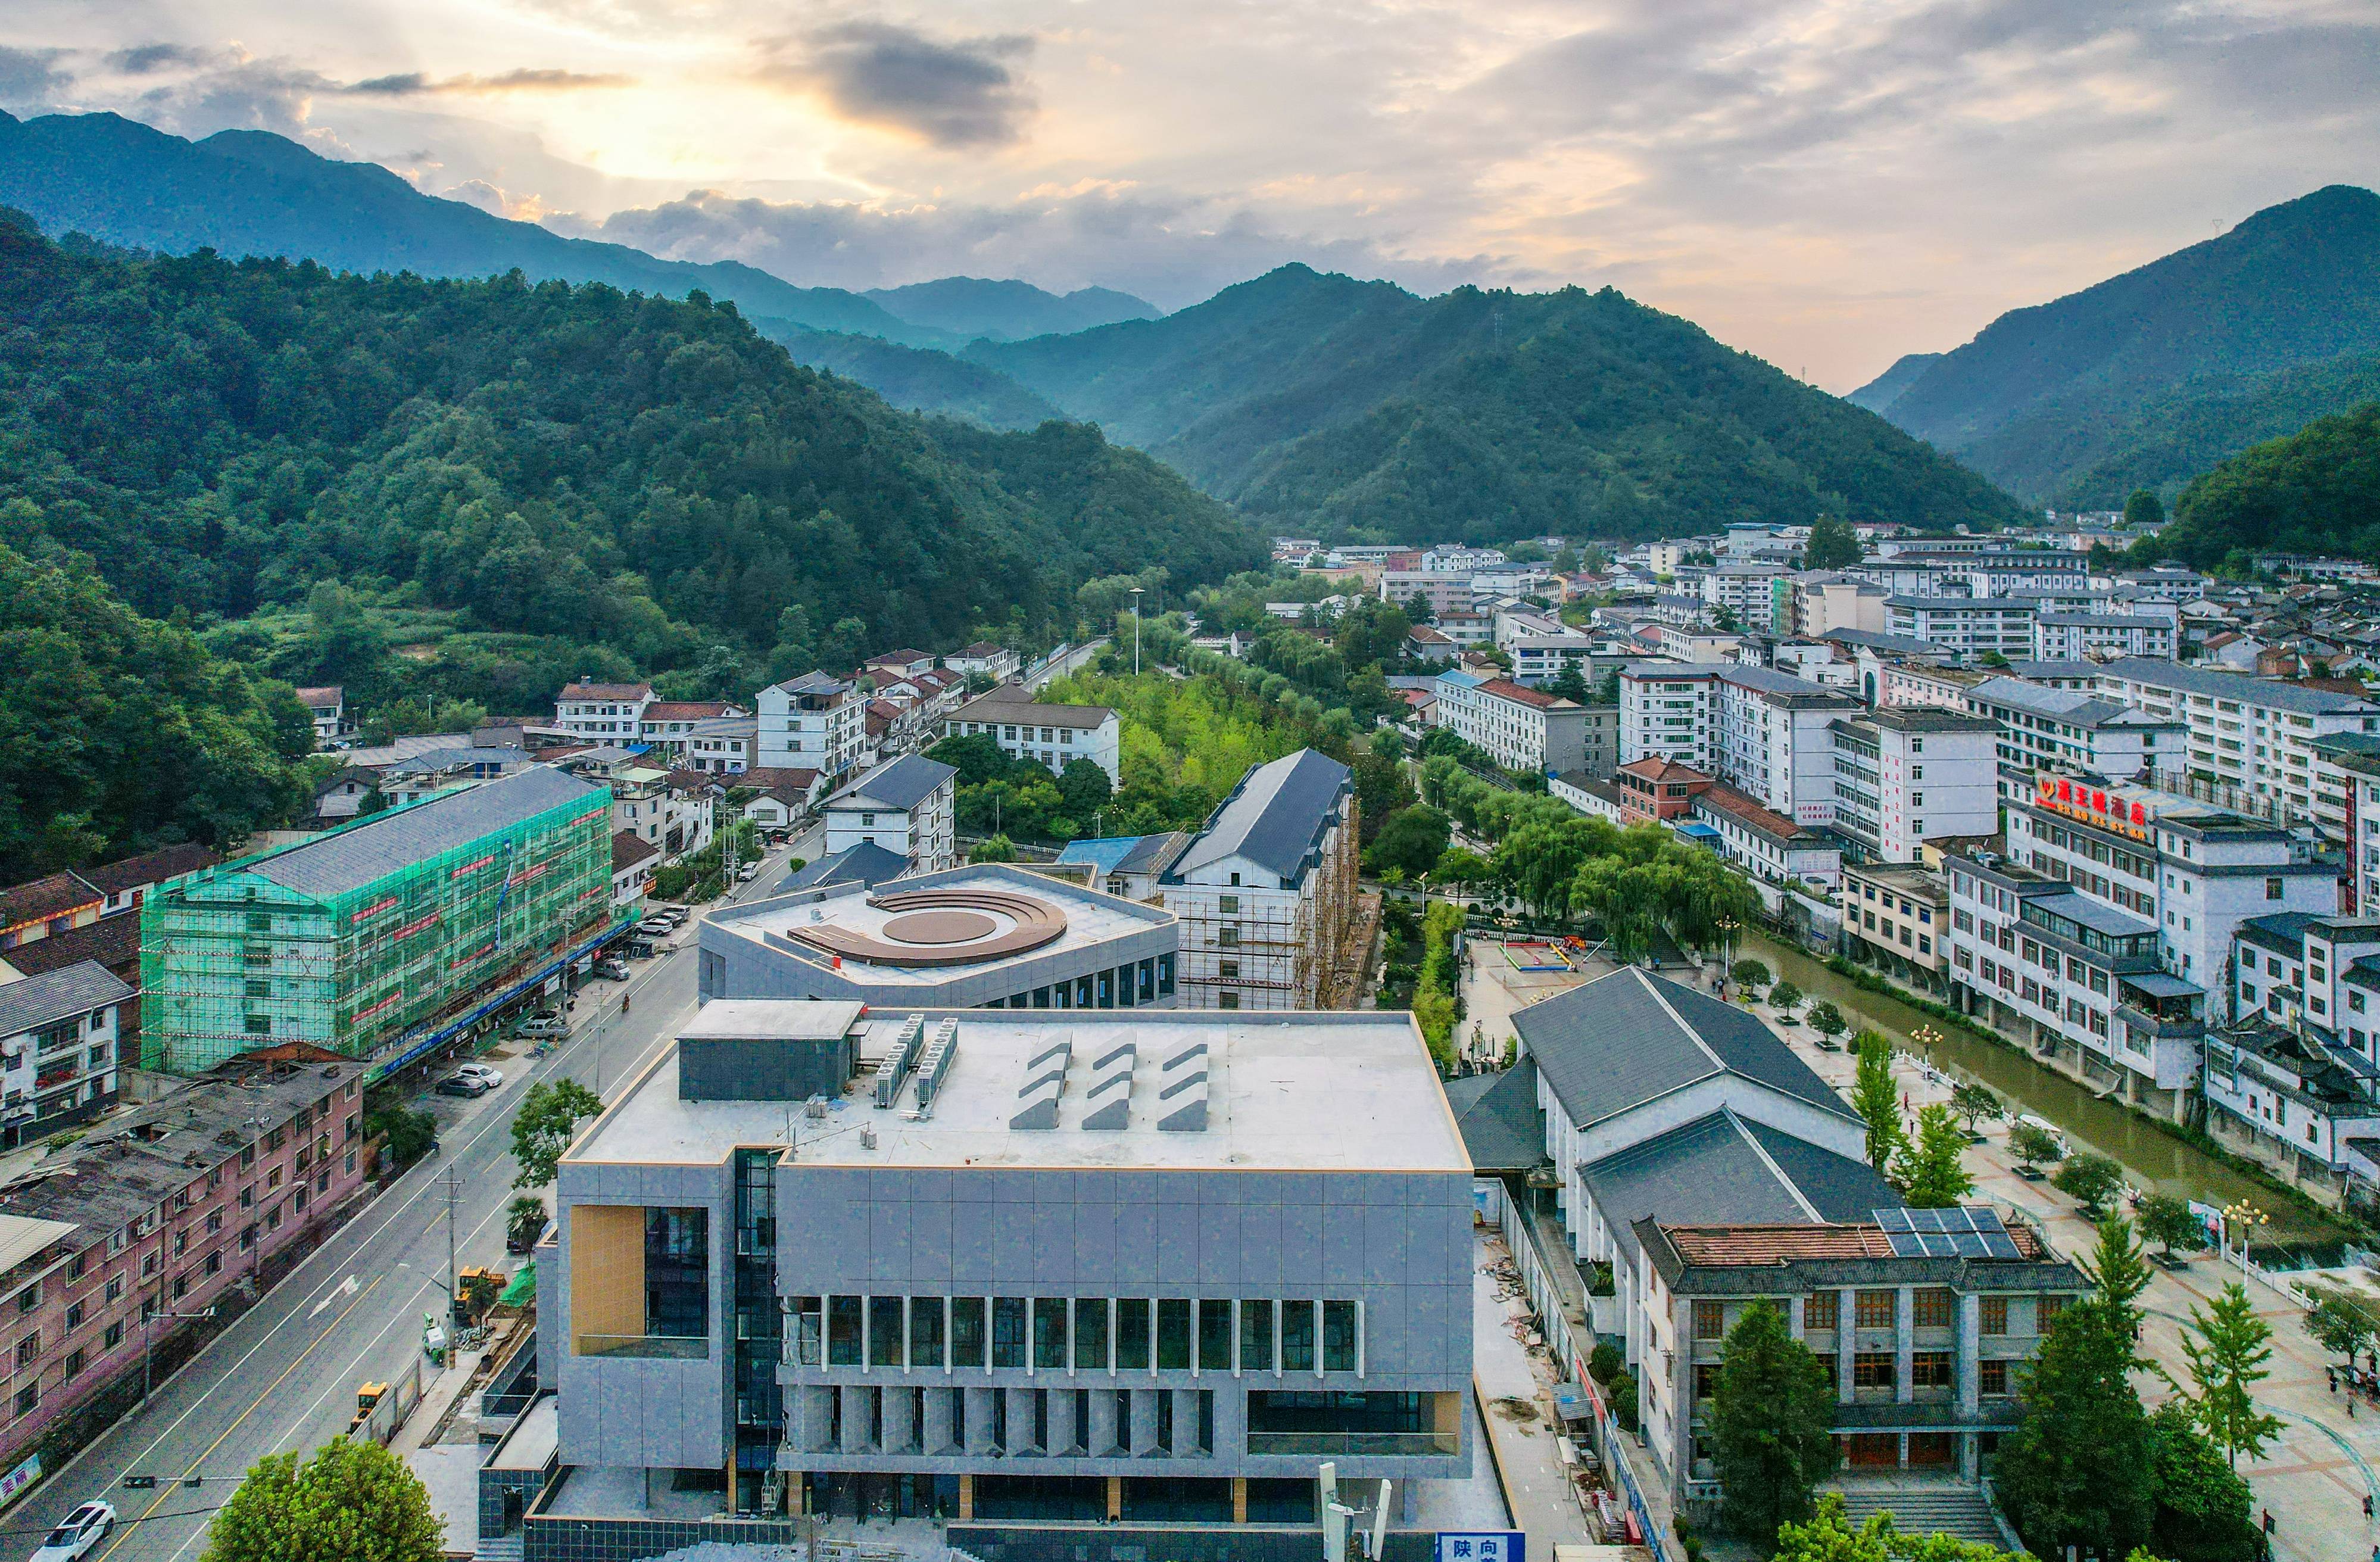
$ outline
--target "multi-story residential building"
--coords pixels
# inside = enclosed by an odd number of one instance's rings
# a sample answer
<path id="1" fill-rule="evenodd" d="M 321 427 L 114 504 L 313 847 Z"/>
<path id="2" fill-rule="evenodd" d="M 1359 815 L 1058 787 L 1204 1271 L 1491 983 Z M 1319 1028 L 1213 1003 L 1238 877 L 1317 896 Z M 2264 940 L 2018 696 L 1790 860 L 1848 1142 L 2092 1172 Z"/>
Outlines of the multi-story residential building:
<path id="1" fill-rule="evenodd" d="M 750 718 L 750 713 L 730 701 L 674 702 L 655 700 L 646 705 L 638 721 L 636 740 L 677 763 L 691 756 L 694 733 L 723 719 Z"/>
<path id="2" fill-rule="evenodd" d="M 2158 717 L 2182 722 L 2188 730 L 2188 774 L 2205 782 L 2232 788 L 2248 799 L 2238 806 L 2286 809 L 2291 818 L 2310 819 L 2338 838 L 2348 832 L 2343 799 L 2318 787 L 2313 739 L 2347 733 L 2380 733 L 2380 704 L 2359 696 L 2162 661 L 2129 657 L 2099 666 L 2097 691 Z"/>
<path id="3" fill-rule="evenodd" d="M 98 963 L 89 959 L 0 983 L 0 1146 L 11 1148 L 98 1116 L 115 1102 L 117 1092 L 121 1018 L 135 997 L 134 990 Z"/>
<path id="4" fill-rule="evenodd" d="M 1434 627 L 1455 645 L 1458 652 L 1480 649 L 1492 645 L 1494 620 L 1490 615 L 1459 608 L 1439 615 Z"/>
<path id="5" fill-rule="evenodd" d="M 1702 599 L 1715 618 L 1719 612 L 1732 615 L 1740 628 L 1763 629 L 1775 628 L 1773 614 L 1774 594 L 1773 584 L 1779 571 L 1772 565 L 1758 563 L 1724 563 L 1713 568 L 1700 581 Z"/>
<path id="6" fill-rule="evenodd" d="M 2209 578 L 2185 567 L 2168 565 L 2146 569 L 2121 571 L 2112 576 L 2109 582 L 2113 589 L 2130 588 L 2143 599 L 2178 603 L 2204 601 Z"/>
<path id="7" fill-rule="evenodd" d="M 1681 837 L 1703 843 L 1760 879 L 1772 884 L 1803 883 L 1823 889 L 1832 887 L 1841 873 L 1841 842 L 1828 832 L 1800 824 L 1732 788 L 1714 784 L 1700 790 L 1691 800 L 1686 818 L 1674 827 Z"/>
<path id="8" fill-rule="evenodd" d="M 612 905 L 614 921 L 631 923 L 644 917 L 653 871 L 662 859 L 659 849 L 630 831 L 614 831 L 612 839 Z"/>
<path id="9" fill-rule="evenodd" d="M 1686 819 L 1692 812 L 1694 798 L 1717 784 L 1712 776 L 1683 763 L 1652 754 L 1619 767 L 1612 777 L 1622 824 L 1672 824 Z"/>
<path id="10" fill-rule="evenodd" d="M 1880 708 L 1833 722 L 1834 826 L 1876 860 L 1914 861 L 1925 841 L 1990 836 L 1998 831 L 1998 724 L 1985 717 L 1930 707 Z"/>
<path id="11" fill-rule="evenodd" d="M 1350 950 L 1355 908 L 1359 814 L 1349 769 L 1309 748 L 1249 770 L 1159 881 L 1159 900 L 1181 920 L 1183 997 L 1186 1007 L 1237 1009 L 1329 1008 L 1352 1000 L 1358 951 Z"/>
<path id="12" fill-rule="evenodd" d="M 1415 569 L 1388 569 L 1382 573 L 1378 592 L 1381 600 L 1406 605 L 1419 600 L 1427 605 L 1433 618 L 1442 618 L 1451 612 L 1469 612 L 1474 601 L 1471 572 Z"/>
<path id="13" fill-rule="evenodd" d="M 2209 1031 L 2204 1085 L 2210 1132 L 2227 1146 L 2252 1156 L 2297 1186 L 2334 1203 L 2358 1190 L 2367 1202 L 2380 1184 L 2380 922 L 2287 912 L 2249 920 L 2237 930 L 2234 946 L 2234 1026 Z"/>
<path id="14" fill-rule="evenodd" d="M 915 873 L 934 873 L 955 865 L 954 809 L 956 768 L 913 753 L 880 765 L 828 799 L 824 807 L 827 853 L 832 855 L 866 842 L 905 857 Z"/>
<path id="15" fill-rule="evenodd" d="M 758 767 L 759 727 L 756 716 L 730 716 L 696 721 L 686 735 L 682 762 L 685 768 L 716 775 L 736 775 Z"/>
<path id="16" fill-rule="evenodd" d="M 1864 649 L 1860 654 L 1863 688 L 1875 689 L 1874 705 L 1896 707 L 1930 706 L 1955 710 L 1967 710 L 1967 693 L 1991 675 L 1978 670 L 1944 665 L 1929 661 L 1888 662 Z"/>
<path id="17" fill-rule="evenodd" d="M 295 692 L 298 702 L 307 708 L 313 726 L 316 750 L 327 750 L 340 738 L 353 731 L 353 725 L 346 717 L 343 686 L 299 687 Z"/>
<path id="18" fill-rule="evenodd" d="M 2380 910 L 2380 736 L 2345 734 L 2312 741 L 2317 790 L 2342 819 L 2348 869 L 2342 909 L 2353 914 L 2371 915 Z"/>
<path id="19" fill-rule="evenodd" d="M 634 1470 L 617 1509 L 528 1514 L 527 1549 L 541 1555 L 547 1525 L 591 1556 L 705 1539 L 793 1540 L 782 1515 L 860 1510 L 947 1518 L 950 1544 L 992 1550 L 1000 1534 L 975 1523 L 1029 1518 L 1046 1525 L 1161 1523 L 1179 1545 L 1184 1526 L 1317 1521 L 1316 1467 L 1333 1458 L 1341 1479 L 1393 1480 L 1396 1489 L 1469 1475 L 1471 1168 L 1417 1029 L 1403 1013 L 1278 1014 L 1257 1025 L 1218 1013 L 868 1012 L 848 1002 L 713 1005 L 579 1137 L 559 1165 L 557 1246 L 541 1266 L 540 1375 L 555 1385 L 557 1458 L 567 1470 Z M 637 1493 L 657 1475 L 715 1470 L 710 1496 L 674 1504 L 688 1522 L 658 1524 Z M 815 1093 L 841 1106 L 847 1127 L 820 1133 L 798 1104 Z"/>
<path id="20" fill-rule="evenodd" d="M 1998 749 L 2003 798 L 2030 795 L 2035 771 L 2060 767 L 2120 781 L 2153 781 L 2158 773 L 2182 771 L 2188 751 L 2186 728 L 2176 720 L 2149 714 L 2109 698 L 2041 685 L 2005 675 L 1976 683 L 1965 691 L 1965 708 L 1998 723 Z"/>
<path id="21" fill-rule="evenodd" d="M 1779 577 L 1780 584 L 1791 591 L 1791 633 L 1817 639 L 1839 629 L 1879 633 L 1886 631 L 1885 588 L 1873 582 L 1838 572 L 1813 572 L 1792 577 Z"/>
<path id="22" fill-rule="evenodd" d="M 63 872 L 0 890 L 0 959 L 5 959 L 8 952 L 100 921 L 106 908 L 107 895 L 78 873 Z"/>
<path id="23" fill-rule="evenodd" d="M 1900 596 L 1964 596 L 1987 599 L 2008 597 L 2019 592 L 2082 592 L 2090 589 L 2087 555 L 2070 551 L 2034 550 L 2000 553 L 1912 549 L 1886 557 L 1865 559 L 1845 572 L 1868 578 Z"/>
<path id="24" fill-rule="evenodd" d="M 1833 722 L 1860 709 L 1856 697 L 1770 669 L 1735 665 L 1701 667 L 1664 662 L 1633 663 L 1621 672 L 1621 763 L 1649 756 L 1680 760 L 1738 788 L 1759 803 L 1806 825 L 1828 825 L 1834 819 Z"/>
<path id="25" fill-rule="evenodd" d="M 672 772 L 642 762 L 642 755 L 607 748 L 565 757 L 556 767 L 587 781 L 600 783 L 609 790 L 612 830 L 635 835 L 669 858 L 704 849 L 711 840 L 716 823 L 715 796 L 708 786 L 690 784 L 699 779 L 691 772 Z"/>
<path id="26" fill-rule="evenodd" d="M 1863 863 L 1844 866 L 1840 891 L 1841 934 L 1846 956 L 1886 970 L 1900 980 L 1929 994 L 1946 993 L 1950 915 L 1949 887 L 1941 873 L 1908 863 Z"/>
<path id="27" fill-rule="evenodd" d="M 760 690 L 757 698 L 759 765 L 771 769 L 816 770 L 832 785 L 858 767 L 866 743 L 865 698 L 851 684 L 817 670 Z"/>
<path id="28" fill-rule="evenodd" d="M 656 698 L 650 683 L 603 683 L 581 679 L 565 686 L 557 701 L 554 725 L 575 741 L 592 744 L 629 745 L 638 742 L 644 711 Z"/>
<path id="29" fill-rule="evenodd" d="M 953 711 L 941 726 L 942 738 L 982 735 L 990 738 L 1012 759 L 1036 761 L 1058 775 L 1075 761 L 1090 761 L 1107 773 L 1111 787 L 1121 787 L 1121 724 L 1117 713 L 1109 707 L 1039 703 L 1020 685 L 1002 685 Z"/>
<path id="30" fill-rule="evenodd" d="M 1977 657 L 1993 653 L 2007 657 L 2029 657 L 2034 653 L 2036 604 L 2030 600 L 1925 595 L 1893 595 L 1886 603 L 1886 631 L 1917 640 L 1963 657 Z"/>
<path id="31" fill-rule="evenodd" d="M 2039 660 L 2079 660 L 2086 658 L 2144 657 L 2171 658 L 2176 653 L 2179 628 L 2171 618 L 2144 615 L 2093 613 L 2041 613 L 2034 621 L 2031 655 Z"/>
<path id="32" fill-rule="evenodd" d="M 976 864 L 900 878 L 869 893 L 857 882 L 825 885 L 716 909 L 700 925 L 699 993 L 703 1000 L 850 999 L 899 1013 L 920 1007 L 1098 1008 L 1176 1007 L 1180 930 L 1176 917 L 1163 909 L 1010 865 Z"/>
<path id="33" fill-rule="evenodd" d="M 199 1074 L 240 1053 L 295 1040 L 370 1063 L 375 1076 L 447 1041 L 484 1027 L 612 936 L 610 790 L 544 765 L 370 816 L 298 844 L 172 880 L 147 894 L 141 912 L 144 1068 Z"/>
<path id="34" fill-rule="evenodd" d="M 2121 1084 L 2135 1104 L 2179 1117 L 2200 1064 L 2204 1025 L 2230 1018 L 2235 934 L 2249 920 L 2288 910 L 2335 915 L 2340 864 L 2279 827 L 2147 787 L 2042 772 L 2032 799 L 2006 804 L 2007 856 L 1971 854 L 1950 858 L 1952 1000 L 2025 1041 L 2045 1059 L 2098 1087 Z"/>
<path id="35" fill-rule="evenodd" d="M 989 641 L 973 643 L 945 657 L 942 662 L 945 668 L 965 677 L 978 675 L 997 682 L 1019 676 L 1021 664 L 1016 653 Z"/>
<path id="36" fill-rule="evenodd" d="M 12 1297 L 13 1349 L 0 1355 L 0 1462 L 13 1469 L 67 1419 L 140 1369 L 145 1348 L 164 1343 L 236 1286 L 274 1278 L 314 1245 L 364 1191 L 361 1067 L 311 1049 L 292 1047 L 225 1065 L 204 1080 L 116 1114 L 70 1145 L 57 1146 L 0 1192 L 0 1295 Z"/>
<path id="37" fill-rule="evenodd" d="M 1796 1337 L 1833 1371 L 1838 1408 L 1835 1433 L 1849 1471 L 1932 1472 L 1971 1483 L 1986 1472 L 2000 1438 L 2022 1420 L 2017 1394 L 2052 1319 L 2088 1291 L 2088 1282 L 2030 1223 L 2007 1224 L 1996 1209 L 1901 1210 L 1886 1203 L 1823 1224 L 1694 1225 L 1651 1214 L 1633 1222 L 1628 1238 L 1642 1254 L 1643 1294 L 1629 1314 L 1629 1357 L 1640 1364 L 1640 1416 L 1645 1445 L 1672 1483 L 1672 1495 L 1704 1519 L 1715 1518 L 1723 1494 L 1707 1424 L 1730 1330 L 1755 1300 L 1777 1307 Z"/>
<path id="38" fill-rule="evenodd" d="M 1587 709 L 1575 702 L 1501 678 L 1490 678 L 1459 669 L 1439 675 L 1435 723 L 1490 755 L 1500 766 L 1512 770 L 1539 774 L 1585 768 Z"/>

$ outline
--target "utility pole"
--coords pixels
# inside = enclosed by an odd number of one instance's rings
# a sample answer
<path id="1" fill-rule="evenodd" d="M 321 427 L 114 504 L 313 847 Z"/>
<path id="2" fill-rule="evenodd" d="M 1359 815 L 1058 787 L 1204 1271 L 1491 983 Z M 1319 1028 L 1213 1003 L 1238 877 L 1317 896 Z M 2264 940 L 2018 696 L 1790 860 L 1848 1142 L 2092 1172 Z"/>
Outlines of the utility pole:
<path id="1" fill-rule="evenodd" d="M 448 1266 L 447 1305 L 445 1311 L 445 1321 L 451 1324 L 455 1318 L 455 1300 L 458 1294 L 459 1277 L 456 1262 L 455 1200 L 464 1183 L 459 1167 L 450 1166 L 437 1180 L 437 1185 L 445 1190 L 447 1209 Z"/>
<path id="2" fill-rule="evenodd" d="M 1145 589 L 1135 586 L 1130 590 L 1133 602 L 1135 634 L 1135 650 L 1134 671 L 1136 677 L 1140 672 L 1140 635 L 1141 607 L 1140 601 Z"/>

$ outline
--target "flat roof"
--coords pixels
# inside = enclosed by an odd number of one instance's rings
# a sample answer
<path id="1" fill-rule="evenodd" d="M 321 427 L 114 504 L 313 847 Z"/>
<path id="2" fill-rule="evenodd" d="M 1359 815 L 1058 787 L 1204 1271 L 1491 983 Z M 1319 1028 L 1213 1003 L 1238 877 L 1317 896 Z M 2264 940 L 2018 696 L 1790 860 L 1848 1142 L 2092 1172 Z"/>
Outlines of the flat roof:
<path id="1" fill-rule="evenodd" d="M 866 1005 L 856 1000 L 809 1000 L 715 999 L 701 1005 L 694 1019 L 678 1030 L 679 1040 L 836 1040 L 845 1035 L 866 1012 Z"/>
<path id="2" fill-rule="evenodd" d="M 866 1093 L 845 1093 L 822 1122 L 792 1113 L 797 1164 L 860 1167 L 974 1167 L 1350 1171 L 1469 1173 L 1471 1164 L 1416 1024 L 1405 1011 L 1288 1011 L 1261 1014 L 1152 1009 L 1048 1011 L 926 1010 L 929 1030 L 946 1017 L 957 1019 L 956 1048 L 929 1119 L 912 1120 L 909 1105 L 879 1111 Z M 790 1118 L 785 1102 L 681 1101 L 674 1046 L 590 1127 L 565 1158 L 573 1164 L 718 1165 L 738 1145 L 784 1143 Z M 1203 1043 L 1208 1083 L 1207 1127 L 1196 1131 L 1160 1130 L 1158 1094 L 1166 1060 Z M 1095 1062 L 1125 1041 L 1136 1046 L 1126 1127 L 1112 1131 L 1084 1129 Z M 1060 1041 L 1072 1043 L 1055 1129 L 1010 1129 L 1034 1061 Z M 906 1020 L 904 1014 L 880 1010 L 861 1023 L 862 1059 L 887 1055 Z"/>

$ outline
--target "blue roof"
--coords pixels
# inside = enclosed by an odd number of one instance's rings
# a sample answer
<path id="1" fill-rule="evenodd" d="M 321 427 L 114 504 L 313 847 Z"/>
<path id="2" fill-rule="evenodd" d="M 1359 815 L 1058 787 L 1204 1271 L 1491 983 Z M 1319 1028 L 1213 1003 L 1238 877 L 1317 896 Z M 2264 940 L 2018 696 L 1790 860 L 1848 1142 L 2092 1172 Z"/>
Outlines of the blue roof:
<path id="1" fill-rule="evenodd" d="M 1069 843 L 1061 851 L 1057 859 L 1060 863 L 1085 863 L 1092 865 L 1100 874 L 1111 873 L 1124 859 L 1128 857 L 1143 837 L 1132 836 L 1080 839 Z"/>

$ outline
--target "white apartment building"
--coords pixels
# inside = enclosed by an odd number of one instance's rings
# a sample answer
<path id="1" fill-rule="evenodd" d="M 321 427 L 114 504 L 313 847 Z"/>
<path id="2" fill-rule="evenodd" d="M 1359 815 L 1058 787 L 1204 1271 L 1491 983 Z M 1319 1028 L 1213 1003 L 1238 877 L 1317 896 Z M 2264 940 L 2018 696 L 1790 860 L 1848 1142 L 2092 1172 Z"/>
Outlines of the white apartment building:
<path id="1" fill-rule="evenodd" d="M 1989 718 L 1931 707 L 1883 708 L 1833 723 L 1834 828 L 1865 847 L 1872 860 L 1903 863 L 1918 860 L 1920 845 L 1929 840 L 1968 838 L 1997 835 L 1999 824 L 1996 745 L 1998 724 Z"/>
<path id="2" fill-rule="evenodd" d="M 2380 1043 L 2380 922 L 2281 913 L 2248 921 L 2235 938 L 2235 1027 L 2208 1034 L 2203 1083 L 2210 1134 L 2305 1190 L 2338 1203 L 2350 1183 L 2380 1184 L 2380 1065 L 2374 1061 Z"/>
<path id="3" fill-rule="evenodd" d="M 1542 774 L 1583 769 L 1586 763 L 1585 709 L 1574 702 L 1502 678 L 1486 678 L 1467 671 L 1451 670 L 1438 676 L 1435 723 L 1489 754 L 1505 769 Z"/>
<path id="4" fill-rule="evenodd" d="M 556 704 L 555 725 L 579 743 L 629 745 L 640 741 L 642 714 L 655 700 L 650 683 L 601 683 L 583 680 L 565 685 Z"/>
<path id="5" fill-rule="evenodd" d="M 1451 612 L 1468 612 L 1473 603 L 1472 577 L 1469 571 L 1455 572 L 1427 570 L 1383 570 L 1378 590 L 1381 600 L 1405 604 L 1419 599 L 1427 604 L 1433 617 L 1441 617 Z"/>
<path id="6" fill-rule="evenodd" d="M 2158 717 L 2182 722 L 2188 731 L 2188 774 L 2235 789 L 2266 807 L 2285 807 L 2293 818 L 2312 819 L 2337 838 L 2350 835 L 2345 798 L 2321 786 L 2313 739 L 2350 733 L 2380 733 L 2380 705 L 2358 696 L 2143 658 L 2125 658 L 2099 666 L 2097 691 Z"/>
<path id="7" fill-rule="evenodd" d="M 1999 725 L 1998 746 L 2003 798 L 2029 798 L 2034 771 L 2062 767 L 2116 780 L 2150 782 L 2160 772 L 2180 772 L 2184 767 L 2188 741 L 2183 725 L 2099 696 L 2044 686 L 2004 675 L 1979 682 L 1966 691 L 1965 708 Z"/>
<path id="8" fill-rule="evenodd" d="M 957 865 L 954 837 L 954 767 L 917 755 L 907 755 L 877 767 L 829 799 L 824 806 L 827 857 L 865 844 L 905 857 L 912 873 L 933 873 Z"/>
<path id="9" fill-rule="evenodd" d="M 758 766 L 758 718 L 746 715 L 704 719 L 694 724 L 686 738 L 683 763 L 686 768 L 714 774 L 735 775 Z"/>
<path id="10" fill-rule="evenodd" d="M 1356 894 L 1358 810 L 1349 768 L 1310 748 L 1250 769 L 1159 880 L 1158 897 L 1181 925 L 1180 1003 L 1186 1007 L 1233 1009 L 1311 1009 L 1353 998 L 1340 984 L 1350 961 Z"/>
<path id="11" fill-rule="evenodd" d="M 1767 668 L 1645 662 L 1621 669 L 1621 764 L 1651 756 L 1681 762 L 1717 777 L 1799 824 L 1822 825 L 1834 822 L 1833 722 L 1861 708 L 1853 696 Z"/>
<path id="12" fill-rule="evenodd" d="M 1096 763 L 1107 774 L 1111 787 L 1121 787 L 1121 723 L 1116 711 L 1107 707 L 1035 703 L 1030 691 L 1018 685 L 1003 685 L 955 709 L 941 724 L 941 737 L 988 736 L 1012 759 L 1039 763 L 1057 775 L 1077 760 Z"/>
<path id="13" fill-rule="evenodd" d="M 1964 711 L 1967 692 L 1989 676 L 1977 671 L 1942 666 L 1927 662 L 1894 663 L 1876 656 L 1873 704 L 1890 707 L 1930 706 Z M 1875 654 L 1863 652 L 1863 664 Z M 1869 684 L 1863 667 L 1863 685 Z"/>
<path id="14" fill-rule="evenodd" d="M 867 741 L 865 699 L 851 684 L 815 671 L 760 690 L 757 700 L 759 768 L 813 770 L 832 782 L 857 767 Z"/>
<path id="15" fill-rule="evenodd" d="M 1706 845 L 1757 878 L 1778 885 L 1796 881 L 1826 890 L 1837 885 L 1843 872 L 1840 841 L 1824 831 L 1799 824 L 1730 787 L 1712 785 L 1692 798 L 1687 817 L 1672 825 L 1681 837 Z"/>
<path id="16" fill-rule="evenodd" d="M 2024 599 L 1951 596 L 1894 595 L 1886 600 L 1886 632 L 1910 638 L 1964 657 L 1977 657 L 1988 653 L 2012 658 L 2032 656 L 2036 604 Z"/>
<path id="17" fill-rule="evenodd" d="M 2089 658 L 2143 657 L 2169 658 L 2175 655 L 2179 630 L 2173 619 L 2156 616 L 2089 613 L 2042 613 L 2034 619 L 2032 655 L 2038 660 L 2079 660 Z"/>
<path id="18" fill-rule="evenodd" d="M 1705 605 L 1715 615 L 1722 610 L 1734 614 L 1743 628 L 1773 628 L 1773 584 L 1780 572 L 1771 565 L 1730 563 L 1721 564 L 1704 575 L 1699 586 Z"/>
<path id="19" fill-rule="evenodd" d="M 1651 757 L 1686 763 L 1706 771 L 1711 769 L 1709 738 L 1714 728 L 1717 700 L 1715 666 L 1679 662 L 1649 661 L 1624 666 L 1620 676 L 1620 764 Z"/>
<path id="20" fill-rule="evenodd" d="M 2204 1025 L 2231 1018 L 2233 941 L 2244 922 L 2277 912 L 2336 913 L 2338 868 L 2280 828 L 2152 788 L 2043 771 L 2029 799 L 2007 805 L 2007 856 L 1950 858 L 1953 1000 L 2028 1043 L 2045 1059 L 2097 1088 L 2121 1083 L 2134 1104 L 2178 1117 L 2200 1064 Z"/>

